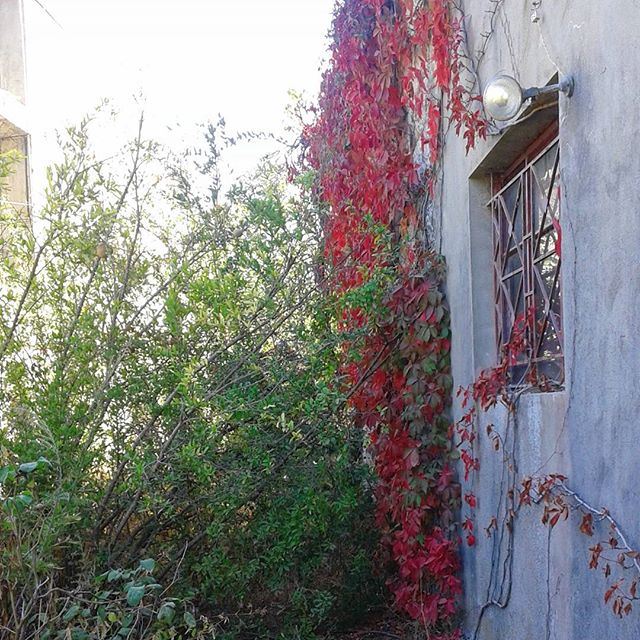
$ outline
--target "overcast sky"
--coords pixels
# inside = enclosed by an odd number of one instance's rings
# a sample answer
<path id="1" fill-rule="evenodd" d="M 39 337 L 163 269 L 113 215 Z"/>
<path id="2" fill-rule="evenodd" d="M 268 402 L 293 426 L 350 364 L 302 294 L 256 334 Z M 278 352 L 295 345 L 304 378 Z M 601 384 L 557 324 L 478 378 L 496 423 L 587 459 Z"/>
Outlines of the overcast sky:
<path id="1" fill-rule="evenodd" d="M 145 94 L 147 116 L 152 127 L 179 122 L 186 126 L 224 115 L 231 129 L 280 131 L 289 89 L 317 93 L 320 79 L 319 67 L 327 49 L 326 35 L 329 28 L 334 0 L 126 0 L 40 0 L 59 25 L 46 15 L 36 0 L 24 0 L 26 5 L 29 101 L 34 132 L 34 152 L 37 156 L 41 137 L 47 131 L 78 119 L 103 97 L 115 98 L 117 102 L 126 102 L 132 94 L 141 91 Z M 249 149 L 237 162 L 247 164 L 253 157 Z"/>

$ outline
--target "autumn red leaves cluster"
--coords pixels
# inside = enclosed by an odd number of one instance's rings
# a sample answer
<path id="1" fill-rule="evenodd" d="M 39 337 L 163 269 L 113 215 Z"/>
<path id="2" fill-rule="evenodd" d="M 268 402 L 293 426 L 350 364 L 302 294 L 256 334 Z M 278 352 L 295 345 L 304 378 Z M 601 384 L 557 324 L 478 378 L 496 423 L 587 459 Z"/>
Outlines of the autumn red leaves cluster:
<path id="1" fill-rule="evenodd" d="M 427 250 L 420 202 L 434 197 L 443 139 L 449 129 L 465 138 L 467 151 L 486 133 L 486 123 L 481 114 L 480 100 L 465 83 L 464 32 L 460 14 L 451 0 L 339 0 L 334 17 L 332 57 L 324 78 L 315 120 L 303 135 L 309 165 L 316 172 L 318 195 L 330 208 L 325 227 L 325 258 L 332 273 L 330 293 L 346 299 L 337 321 L 343 336 L 341 372 L 357 424 L 366 432 L 378 481 L 376 489 L 377 518 L 385 548 L 396 570 L 390 584 L 397 606 L 423 624 L 432 640 L 451 640 L 460 637 L 457 614 L 461 586 L 457 548 L 463 535 L 468 546 L 476 545 L 475 494 L 461 491 L 453 473 L 454 458 L 459 457 L 466 482 L 480 467 L 474 451 L 476 413 L 503 401 L 509 410 L 509 371 L 525 348 L 530 313 L 517 321 L 500 364 L 481 373 L 470 387 L 459 392 L 464 416 L 452 426 L 449 413 L 451 390 L 448 313 L 441 290 L 439 257 Z M 569 513 L 554 480 L 543 498 L 547 525 L 552 526 Z M 621 615 L 629 612 L 635 596 L 636 582 L 631 593 L 625 595 L 617 582 L 607 593 L 607 602 L 613 599 Z M 586 513 L 580 531 L 591 536 L 593 524 Z M 487 432 L 497 450 L 501 447 L 500 436 L 489 426 Z M 489 536 L 497 527 L 495 517 L 486 529 Z"/>
<path id="2" fill-rule="evenodd" d="M 310 166 L 316 171 L 319 196 L 330 208 L 325 227 L 325 257 L 332 270 L 331 293 L 346 300 L 337 319 L 344 337 L 342 371 L 345 386 L 357 390 L 349 397 L 357 423 L 367 434 L 376 475 L 377 520 L 387 554 L 396 569 L 390 583 L 397 607 L 425 625 L 434 640 L 452 640 L 459 637 L 457 614 L 461 585 L 454 514 L 461 499 L 452 469 L 452 430 L 449 414 L 452 381 L 450 375 L 448 311 L 440 288 L 438 258 L 426 249 L 419 203 L 433 192 L 443 133 L 443 113 L 470 145 L 485 131 L 476 100 L 461 83 L 461 26 L 449 0 L 432 0 L 423 4 L 409 0 L 345 0 L 337 5 L 333 28 L 332 60 L 325 75 L 315 121 L 304 133 Z M 417 157 L 427 160 L 420 172 Z"/>

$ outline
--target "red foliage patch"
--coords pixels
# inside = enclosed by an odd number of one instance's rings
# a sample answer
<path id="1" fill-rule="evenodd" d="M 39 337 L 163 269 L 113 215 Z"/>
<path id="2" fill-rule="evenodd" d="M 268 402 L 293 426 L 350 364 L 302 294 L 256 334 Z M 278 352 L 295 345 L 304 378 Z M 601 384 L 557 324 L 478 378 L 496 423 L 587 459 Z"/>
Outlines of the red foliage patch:
<path id="1" fill-rule="evenodd" d="M 451 389 L 448 314 L 434 269 L 434 257 L 424 249 L 422 225 L 417 206 L 420 195 L 433 192 L 435 167 L 439 159 L 444 114 L 472 148 L 477 135 L 485 135 L 485 124 L 480 115 L 479 98 L 468 93 L 461 83 L 461 27 L 449 0 L 416 3 L 412 0 L 344 0 L 337 8 L 333 28 L 332 60 L 324 78 L 316 121 L 304 133 L 310 165 L 318 172 L 319 196 L 331 207 L 325 229 L 325 257 L 335 273 L 330 290 L 346 297 L 364 286 L 383 270 L 393 282 L 375 314 L 364 304 L 350 303 L 339 319 L 344 336 L 342 374 L 353 391 L 350 400 L 359 424 L 369 433 L 377 480 L 377 520 L 386 547 L 398 570 L 390 583 L 398 607 L 426 626 L 433 640 L 459 638 L 455 617 L 461 586 L 453 512 L 459 503 L 459 487 L 453 480 L 451 460 L 451 427 L 447 417 Z M 419 175 L 408 115 L 426 123 L 416 144 L 430 162 L 423 177 Z M 380 228 L 393 247 L 381 246 Z M 469 531 L 467 544 L 475 542 Z"/>

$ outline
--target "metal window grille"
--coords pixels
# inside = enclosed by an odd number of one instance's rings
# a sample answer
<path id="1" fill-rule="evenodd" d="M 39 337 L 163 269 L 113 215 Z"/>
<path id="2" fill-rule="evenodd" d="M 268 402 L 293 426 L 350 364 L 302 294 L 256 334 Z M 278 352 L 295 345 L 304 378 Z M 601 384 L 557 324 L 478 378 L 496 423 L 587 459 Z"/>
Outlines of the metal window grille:
<path id="1" fill-rule="evenodd" d="M 564 381 L 564 367 L 562 315 L 560 208 L 560 161 L 557 125 L 540 138 L 518 161 L 514 170 L 492 177 L 493 195 L 489 204 L 493 220 L 494 250 L 493 254 L 497 345 L 500 351 L 508 343 L 516 322 L 532 307 L 535 311 L 535 321 L 527 329 L 527 350 L 511 368 L 511 384 L 516 387 L 531 383 L 542 391 L 560 388 Z"/>

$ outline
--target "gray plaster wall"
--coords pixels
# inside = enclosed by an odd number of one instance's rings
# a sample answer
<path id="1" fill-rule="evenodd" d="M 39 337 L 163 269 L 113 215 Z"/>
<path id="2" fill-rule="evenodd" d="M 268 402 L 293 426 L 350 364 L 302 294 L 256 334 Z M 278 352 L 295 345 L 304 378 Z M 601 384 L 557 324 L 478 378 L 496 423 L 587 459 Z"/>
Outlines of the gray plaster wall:
<path id="1" fill-rule="evenodd" d="M 0 0 L 0 89 L 7 91 L 21 101 L 25 101 L 26 74 L 25 65 L 24 34 L 23 5 L 21 0 Z"/>
<path id="2" fill-rule="evenodd" d="M 523 475 L 557 472 L 568 476 L 567 485 L 593 506 L 608 508 L 634 547 L 640 549 L 640 146 L 640 110 L 636 93 L 640 84 L 640 4 L 635 0 L 543 0 L 537 4 L 537 22 L 532 21 L 532 0 L 503 0 L 491 27 L 491 0 L 464 0 L 470 51 L 473 55 L 484 43 L 483 32 L 492 31 L 478 69 L 480 89 L 498 71 L 510 72 L 525 86 L 547 84 L 556 73 L 573 75 L 576 85 L 573 98 L 560 97 L 559 111 L 562 187 L 563 262 L 562 267 L 566 390 L 523 396 L 515 423 L 500 409 L 481 420 L 495 424 L 515 454 L 515 469 L 494 452 L 481 427 L 478 449 L 482 467 L 472 484 L 478 499 L 476 548 L 464 552 L 464 571 L 467 636 L 485 640 L 640 640 L 640 602 L 629 618 L 617 619 L 603 601 L 606 581 L 602 573 L 588 570 L 589 548 L 600 538 L 608 539 L 608 528 L 600 524 L 593 539 L 578 532 L 578 517 L 560 523 L 551 531 L 540 523 L 541 506 L 520 509 L 510 542 L 508 532 L 488 538 L 483 532 L 492 516 L 504 509 L 505 485 Z M 490 219 L 485 204 L 489 191 L 487 158 L 498 158 L 507 135 L 490 137 L 466 156 L 463 141 L 450 134 L 444 151 L 442 193 L 442 249 L 448 264 L 447 291 L 452 313 L 452 360 L 455 385 L 468 385 L 480 369 L 496 362 L 493 324 Z M 487 606 L 480 626 L 476 627 L 482 607 L 491 599 L 501 604 Z M 626 571 L 627 584 L 635 576 Z"/>
<path id="3" fill-rule="evenodd" d="M 0 152 L 16 150 L 22 158 L 16 165 L 12 174 L 3 180 L 3 199 L 15 212 L 16 216 L 23 217 L 28 216 L 30 172 L 28 157 L 30 149 L 25 103 L 26 91 L 25 37 L 24 28 L 24 9 L 22 0 L 0 0 Z M 2 224 L 0 231 L 0 241 L 7 246 L 11 233 L 12 222 Z"/>

